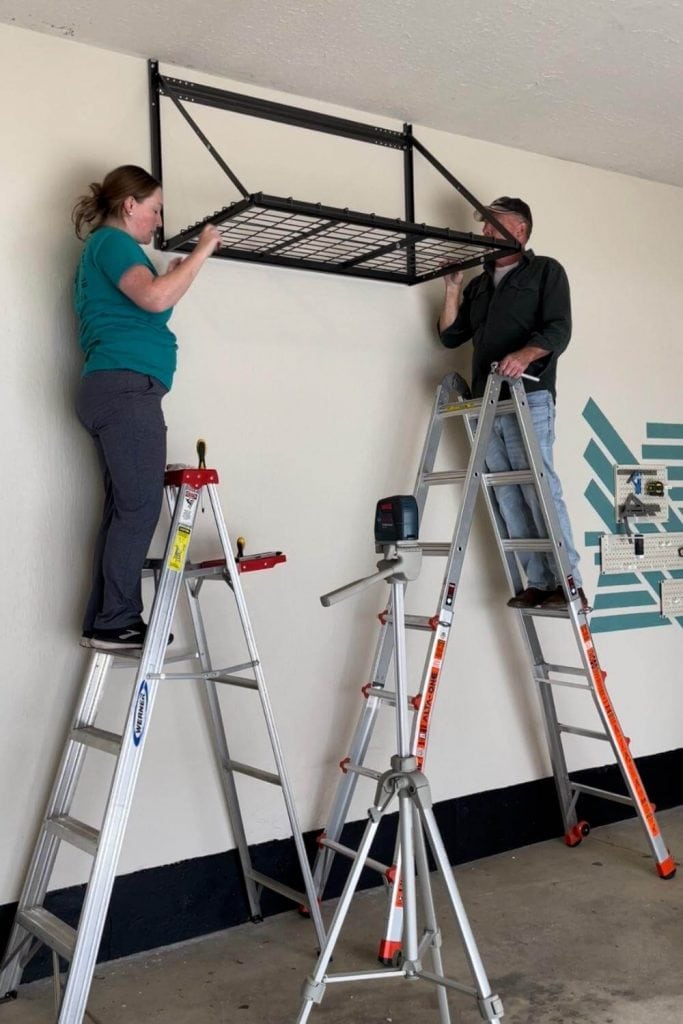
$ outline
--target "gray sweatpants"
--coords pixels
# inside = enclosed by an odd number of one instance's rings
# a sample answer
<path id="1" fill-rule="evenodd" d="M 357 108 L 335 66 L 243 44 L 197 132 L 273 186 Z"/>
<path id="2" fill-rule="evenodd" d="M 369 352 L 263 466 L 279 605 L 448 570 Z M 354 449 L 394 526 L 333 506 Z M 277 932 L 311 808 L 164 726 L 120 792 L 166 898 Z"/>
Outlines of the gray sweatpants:
<path id="1" fill-rule="evenodd" d="M 83 622 L 83 630 L 124 628 L 140 619 L 142 613 L 141 572 L 160 513 L 166 457 L 166 428 L 160 403 L 168 389 L 156 378 L 132 371 L 104 370 L 93 372 L 82 378 L 76 404 L 77 417 L 93 438 L 103 475 L 105 494 L 103 515 L 95 547 L 91 592 Z"/>

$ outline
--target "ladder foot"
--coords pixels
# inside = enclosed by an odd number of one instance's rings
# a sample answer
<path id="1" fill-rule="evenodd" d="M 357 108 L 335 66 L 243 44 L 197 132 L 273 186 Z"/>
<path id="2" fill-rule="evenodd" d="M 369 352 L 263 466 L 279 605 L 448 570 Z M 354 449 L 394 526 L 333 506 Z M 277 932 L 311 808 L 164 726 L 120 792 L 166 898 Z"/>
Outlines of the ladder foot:
<path id="1" fill-rule="evenodd" d="M 0 1004 L 12 1001 L 17 999 L 18 994 L 16 990 L 10 990 L 3 995 L 0 999 Z"/>
<path id="2" fill-rule="evenodd" d="M 591 829 L 589 823 L 585 821 L 580 821 L 565 833 L 564 840 L 569 847 L 573 847 L 579 845 L 585 837 L 589 835 Z"/>
<path id="3" fill-rule="evenodd" d="M 252 923 L 258 924 L 263 922 L 263 916 L 260 914 L 254 914 L 256 915 L 252 915 L 250 919 Z"/>
<path id="4" fill-rule="evenodd" d="M 302 904 L 303 905 L 299 905 L 298 910 L 299 915 L 307 919 L 310 919 L 310 911 L 308 907 Z"/>
<path id="5" fill-rule="evenodd" d="M 380 942 L 377 960 L 385 966 L 395 966 L 397 957 L 401 951 L 401 942 L 399 941 L 385 939 Z"/>
<path id="6" fill-rule="evenodd" d="M 668 880 L 674 877 L 677 869 L 676 864 L 673 858 L 670 855 L 666 860 L 656 865 L 658 875 L 664 880 Z"/>

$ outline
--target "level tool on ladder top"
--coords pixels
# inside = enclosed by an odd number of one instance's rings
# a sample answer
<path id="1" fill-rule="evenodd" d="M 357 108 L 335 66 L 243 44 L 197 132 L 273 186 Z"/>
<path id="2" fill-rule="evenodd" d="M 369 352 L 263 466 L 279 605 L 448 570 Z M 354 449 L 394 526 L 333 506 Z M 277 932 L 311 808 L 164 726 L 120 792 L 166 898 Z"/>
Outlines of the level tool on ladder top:
<path id="1" fill-rule="evenodd" d="M 150 560 L 147 571 L 155 576 L 156 591 L 143 650 L 137 652 L 93 651 L 19 903 L 14 924 L 0 968 L 0 997 L 13 997 L 27 963 L 43 944 L 53 951 L 57 1024 L 79 1024 L 83 1019 L 128 818 L 159 684 L 166 680 L 198 680 L 228 816 L 239 856 L 251 918 L 261 919 L 261 890 L 270 889 L 309 910 L 320 946 L 324 939 L 324 928 L 257 648 L 240 580 L 241 573 L 267 568 L 286 560 L 281 551 L 245 556 L 243 540 L 236 560 L 219 501 L 217 470 L 206 468 L 203 449 L 199 449 L 200 468 L 175 468 L 166 473 L 165 487 L 171 522 L 163 560 Z M 239 774 L 280 787 L 303 879 L 302 892 L 253 868 L 236 783 Z M 275 763 L 274 772 L 236 761 L 230 755 L 217 685 L 257 691 Z M 204 582 L 214 579 L 230 584 L 248 653 L 242 664 L 215 670 L 211 661 L 199 601 Z M 45 903 L 60 842 L 74 845 L 92 857 L 92 867 L 76 929 L 49 912 Z M 112 782 L 99 830 L 71 816 L 71 809 L 88 748 L 95 748 L 112 756 L 114 768 Z M 123 730 L 117 734 L 99 727 L 97 716 L 109 668 L 120 659 L 137 662 L 134 686 Z M 199 503 L 207 495 L 222 551 L 222 559 L 191 563 L 188 556 Z M 169 633 L 181 588 L 187 596 L 197 645 L 190 653 L 167 656 Z M 194 661 L 190 672 L 168 671 L 168 662 Z M 62 963 L 67 963 L 65 985 L 60 978 Z"/>
<path id="2" fill-rule="evenodd" d="M 420 769 L 425 765 L 430 724 L 454 618 L 455 604 L 477 496 L 482 490 L 512 594 L 519 593 L 525 585 L 519 556 L 543 549 L 555 560 L 567 601 L 566 608 L 516 610 L 543 711 L 544 727 L 568 845 L 577 845 L 589 832 L 589 824 L 578 817 L 576 804 L 582 793 L 632 806 L 641 821 L 661 878 L 672 878 L 677 868 L 662 838 L 655 816 L 608 693 L 589 626 L 588 610 L 584 608 L 570 570 L 554 503 L 544 476 L 542 458 L 528 408 L 523 383 L 500 376 L 494 364 L 483 400 L 471 400 L 465 382 L 456 374 L 447 376 L 437 390 L 413 492 L 421 519 L 431 487 L 462 484 L 461 500 L 452 539 L 441 542 L 421 541 L 423 555 L 446 558 L 446 565 L 436 611 L 431 615 L 406 615 L 406 626 L 429 633 L 428 649 L 418 691 L 409 700 L 413 709 L 412 750 Z M 394 653 L 392 601 L 380 618 L 381 626 L 369 682 L 362 689 L 364 702 L 347 756 L 341 763 L 342 773 L 325 830 L 320 836 L 314 876 L 319 895 L 323 894 L 335 855 L 355 858 L 355 851 L 340 842 L 359 776 L 374 774 L 364 763 L 380 709 L 393 703 L 394 695 L 387 690 L 386 681 Z M 568 772 L 562 738 L 576 734 L 609 744 L 624 781 L 625 793 L 615 793 L 573 781 Z M 497 486 L 530 484 L 536 491 L 546 525 L 546 536 L 533 540 L 508 539 L 494 499 Z M 500 415 L 515 415 L 527 451 L 528 470 L 503 473 L 487 473 L 485 457 L 495 418 Z M 535 622 L 540 616 L 569 620 L 577 652 L 577 665 L 557 665 L 545 656 Z M 556 686 L 583 690 L 591 699 L 601 727 L 592 731 L 559 721 L 553 690 Z M 462 420 L 472 447 L 466 469 L 442 471 L 434 470 L 446 420 Z M 391 891 L 388 927 L 379 949 L 379 959 L 387 964 L 401 947 L 402 900 L 400 863 L 396 863 Z M 502 398 L 503 385 L 509 385 L 509 398 Z"/>
<path id="3" fill-rule="evenodd" d="M 436 985 L 440 1024 L 451 1024 L 448 993 L 451 989 L 474 999 L 483 1019 L 495 1024 L 500 1021 L 504 1012 L 500 998 L 492 991 L 448 859 L 433 811 L 429 784 L 412 751 L 407 701 L 404 590 L 406 583 L 419 575 L 422 558 L 417 529 L 417 505 L 413 496 L 395 496 L 378 502 L 375 524 L 376 549 L 382 553 L 376 573 L 322 597 L 324 606 L 340 601 L 386 578 L 392 589 L 392 630 L 394 641 L 396 754 L 391 757 L 389 769 L 377 774 L 377 788 L 365 830 L 315 968 L 303 986 L 303 998 L 297 1024 L 305 1024 L 315 1005 L 321 1002 L 329 984 L 392 979 L 422 980 Z M 328 973 L 328 968 L 364 866 L 382 867 L 370 859 L 371 846 L 383 817 L 394 809 L 394 799 L 398 800 L 399 827 L 398 844 L 402 866 L 402 955 L 395 960 L 395 964 L 379 970 Z M 472 978 L 469 985 L 445 976 L 441 952 L 442 941 L 431 885 L 427 851 L 427 843 L 437 865 L 464 949 Z M 421 908 L 423 921 L 420 931 L 418 912 Z M 422 963 L 427 956 L 431 970 Z"/>

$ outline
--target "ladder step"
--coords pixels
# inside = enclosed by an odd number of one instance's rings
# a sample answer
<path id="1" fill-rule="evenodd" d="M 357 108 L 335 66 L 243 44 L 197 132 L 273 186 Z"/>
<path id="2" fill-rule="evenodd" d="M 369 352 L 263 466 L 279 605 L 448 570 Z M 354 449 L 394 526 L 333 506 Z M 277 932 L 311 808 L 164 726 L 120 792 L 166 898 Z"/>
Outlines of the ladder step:
<path id="1" fill-rule="evenodd" d="M 71 927 L 41 906 L 36 906 L 17 911 L 16 922 L 27 931 L 66 960 L 71 961 L 76 941 L 76 931 Z"/>
<path id="2" fill-rule="evenodd" d="M 579 667 L 544 663 L 535 666 L 536 669 L 543 670 L 546 674 L 534 674 L 535 681 L 539 683 L 551 686 L 561 686 L 571 688 L 590 690 L 591 686 L 589 682 L 578 683 L 569 681 L 565 679 L 552 679 L 548 677 L 551 674 L 566 676 L 579 677 L 587 681 L 590 678 L 586 670 Z"/>
<path id="3" fill-rule="evenodd" d="M 594 796 L 600 798 L 609 800 L 631 806 L 635 806 L 633 799 L 629 796 L 615 793 L 586 785 L 572 782 L 570 779 L 571 789 L 575 792 Z"/>
<path id="4" fill-rule="evenodd" d="M 224 766 L 228 770 L 255 778 L 275 785 L 282 786 L 281 778 L 277 774 L 270 772 L 231 759 L 224 762 Z"/>
<path id="5" fill-rule="evenodd" d="M 444 471 L 425 473 L 422 477 L 421 482 L 429 486 L 444 485 L 461 482 L 465 479 L 467 470 L 454 470 L 452 471 Z"/>
<path id="6" fill-rule="evenodd" d="M 98 847 L 100 831 L 68 815 L 59 815 L 48 819 L 45 823 L 45 830 L 59 839 L 65 841 L 91 855 L 95 855 Z"/>
<path id="7" fill-rule="evenodd" d="M 558 723 L 558 730 L 562 733 L 570 734 L 603 741 L 612 742 L 609 734 L 579 727 L 569 726 L 562 723 Z"/>
<path id="8" fill-rule="evenodd" d="M 84 726 L 71 730 L 70 737 L 74 742 L 78 742 L 93 748 L 118 756 L 121 748 L 122 740 L 121 736 L 111 732 L 91 726 Z"/>

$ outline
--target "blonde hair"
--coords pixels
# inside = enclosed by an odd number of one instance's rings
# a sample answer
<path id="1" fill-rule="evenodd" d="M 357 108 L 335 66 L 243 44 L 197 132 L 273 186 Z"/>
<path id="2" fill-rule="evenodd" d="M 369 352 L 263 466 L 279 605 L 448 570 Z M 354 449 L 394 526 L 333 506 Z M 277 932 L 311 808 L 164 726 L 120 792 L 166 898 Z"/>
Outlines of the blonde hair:
<path id="1" fill-rule="evenodd" d="M 96 182 L 89 184 L 90 193 L 79 197 L 72 211 L 71 217 L 78 238 L 83 239 L 85 226 L 90 234 L 101 226 L 108 217 L 121 217 L 124 200 L 131 195 L 139 202 L 151 195 L 161 184 L 144 169 L 134 165 L 123 165 L 109 172 L 101 183 Z"/>

